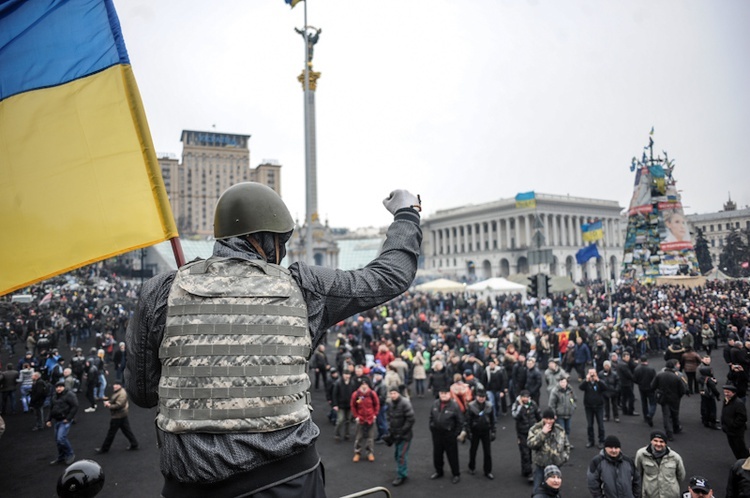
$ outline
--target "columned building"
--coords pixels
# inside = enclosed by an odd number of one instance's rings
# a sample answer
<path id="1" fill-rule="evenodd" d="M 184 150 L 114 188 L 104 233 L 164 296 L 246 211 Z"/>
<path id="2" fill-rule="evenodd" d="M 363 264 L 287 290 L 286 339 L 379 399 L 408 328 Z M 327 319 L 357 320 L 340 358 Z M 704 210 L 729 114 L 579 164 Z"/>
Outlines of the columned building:
<path id="1" fill-rule="evenodd" d="M 440 272 L 450 278 L 463 279 L 471 281 L 514 274 L 533 274 L 539 272 L 560 276 L 569 276 L 573 281 L 602 278 L 607 274 L 605 263 L 611 279 L 618 274 L 623 252 L 624 231 L 621 213 L 623 208 L 615 201 L 536 193 L 536 208 L 516 208 L 514 197 L 478 205 L 470 205 L 438 211 L 422 221 L 424 268 Z M 601 259 L 591 259 L 586 265 L 577 265 L 575 253 L 585 245 L 582 239 L 581 225 L 598 219 L 602 221 L 604 238 L 598 242 Z M 549 263 L 530 264 L 534 259 L 530 252 L 550 249 L 553 254 Z M 534 235 L 538 230 L 543 236 L 542 246 L 538 246 Z"/>

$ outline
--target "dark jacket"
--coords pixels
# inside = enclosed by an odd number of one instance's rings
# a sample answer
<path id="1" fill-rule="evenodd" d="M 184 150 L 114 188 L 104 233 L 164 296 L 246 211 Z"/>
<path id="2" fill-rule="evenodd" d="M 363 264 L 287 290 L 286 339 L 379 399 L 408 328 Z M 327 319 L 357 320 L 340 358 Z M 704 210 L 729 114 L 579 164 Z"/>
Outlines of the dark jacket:
<path id="1" fill-rule="evenodd" d="M 486 400 L 481 405 L 477 399 L 468 404 L 466 415 L 466 425 L 470 434 L 482 434 L 495 433 L 496 429 L 496 417 L 492 405 Z"/>
<path id="2" fill-rule="evenodd" d="M 430 412 L 429 425 L 431 431 L 442 434 L 451 434 L 457 437 L 464 425 L 464 421 L 462 413 L 457 403 L 452 399 L 444 404 L 438 398 L 433 404 Z"/>
<path id="3" fill-rule="evenodd" d="M 721 428 L 728 436 L 739 437 L 744 437 L 746 429 L 747 415 L 747 411 L 744 403 L 735 394 L 730 401 L 723 404 L 721 415 Z"/>
<path id="4" fill-rule="evenodd" d="M 527 369 L 525 390 L 526 388 L 533 396 L 537 396 L 540 392 L 543 382 L 543 378 L 542 373 L 536 366 L 531 369 Z"/>
<path id="5" fill-rule="evenodd" d="M 748 459 L 738 459 L 732 466 L 729 473 L 729 478 L 727 486 L 726 497 L 729 498 L 742 498 L 750 496 L 750 471 L 743 468 L 743 465 Z"/>
<path id="6" fill-rule="evenodd" d="M 620 390 L 620 385 L 619 376 L 614 368 L 611 368 L 609 372 L 605 370 L 598 372 L 598 376 L 601 381 L 606 385 L 606 390 L 603 395 L 607 398 L 617 396 Z"/>
<path id="7" fill-rule="evenodd" d="M 521 436 L 525 439 L 528 435 L 530 428 L 536 423 L 541 420 L 541 414 L 537 404 L 531 399 L 527 405 L 522 404 L 520 395 L 514 402 L 511 409 L 511 413 L 516 422 L 516 429 L 517 435 Z"/>
<path id="8" fill-rule="evenodd" d="M 351 401 L 352 395 L 357 389 L 352 376 L 347 384 L 342 375 L 334 384 L 332 392 L 332 405 L 341 409 L 349 410 Z"/>
<path id="9" fill-rule="evenodd" d="M 657 374 L 652 383 L 652 390 L 660 390 L 663 396 L 660 404 L 665 405 L 669 405 L 675 408 L 679 408 L 681 398 L 686 392 L 685 384 L 678 376 L 674 370 L 666 369 Z"/>
<path id="10" fill-rule="evenodd" d="M 633 370 L 630 363 L 626 363 L 624 360 L 619 360 L 616 366 L 616 369 L 620 384 L 621 387 L 626 387 L 626 388 L 634 386 L 634 377 Z"/>
<path id="11" fill-rule="evenodd" d="M 60 421 L 65 420 L 72 421 L 76 414 L 78 407 L 78 401 L 75 395 L 67 389 L 65 389 L 60 393 L 55 392 L 52 397 L 50 413 L 47 421 Z"/>
<path id="12" fill-rule="evenodd" d="M 639 498 L 641 494 L 641 482 L 640 473 L 636 470 L 634 461 L 629 457 L 621 453 L 616 459 L 609 456 L 604 449 L 591 460 L 587 472 L 588 489 L 593 498 Z"/>
<path id="13" fill-rule="evenodd" d="M 411 441 L 413 434 L 413 428 L 415 421 L 414 412 L 410 400 L 400 395 L 396 401 L 388 400 L 388 409 L 387 413 L 389 428 L 389 432 L 395 443 L 399 440 Z"/>
<path id="14" fill-rule="evenodd" d="M 549 497 L 562 498 L 562 496 L 559 491 L 560 490 L 555 490 L 549 487 L 546 482 L 542 482 L 534 491 L 531 498 L 547 498 Z"/>
<path id="15" fill-rule="evenodd" d="M 640 364 L 635 368 L 634 373 L 634 381 L 638 386 L 640 391 L 647 392 L 651 392 L 651 386 L 654 379 L 656 375 L 655 369 L 647 364 Z"/>
<path id="16" fill-rule="evenodd" d="M 46 399 L 50 396 L 51 388 L 49 384 L 41 378 L 33 383 L 30 393 L 30 406 L 37 409 L 43 406 Z"/>
<path id="17" fill-rule="evenodd" d="M 608 388 L 606 384 L 601 380 L 594 382 L 584 381 L 578 386 L 584 393 L 584 397 L 583 401 L 584 407 L 591 408 L 604 407 L 604 396 Z"/>

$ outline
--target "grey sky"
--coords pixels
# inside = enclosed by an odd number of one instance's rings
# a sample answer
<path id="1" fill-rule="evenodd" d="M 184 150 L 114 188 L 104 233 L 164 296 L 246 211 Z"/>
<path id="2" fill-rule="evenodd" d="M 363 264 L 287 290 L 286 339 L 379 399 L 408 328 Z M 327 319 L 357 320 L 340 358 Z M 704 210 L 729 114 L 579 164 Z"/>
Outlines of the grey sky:
<path id="1" fill-rule="evenodd" d="M 439 209 L 506 198 L 527 191 L 618 200 L 626 208 L 632 192 L 631 157 L 640 155 L 653 125 L 656 151 L 666 150 L 676 161 L 675 174 L 687 213 L 716 211 L 730 194 L 743 207 L 750 204 L 748 161 L 750 154 L 750 3 L 744 0 L 520 1 L 486 0 L 308 0 L 308 23 L 323 30 L 315 48 L 314 69 L 322 73 L 316 94 L 317 126 L 318 202 L 320 215 L 334 226 L 385 226 L 390 217 L 379 202 L 393 187 L 421 193 L 426 216 Z M 283 0 L 223 0 L 210 3 L 194 0 L 115 0 L 134 71 L 140 88 L 157 151 L 181 154 L 180 131 L 187 128 L 250 134 L 251 166 L 272 158 L 282 163 L 282 193 L 296 219 L 304 220 L 304 150 L 302 92 L 296 78 L 303 68 L 304 45 L 294 28 L 303 26 L 303 3 L 290 10 Z"/>

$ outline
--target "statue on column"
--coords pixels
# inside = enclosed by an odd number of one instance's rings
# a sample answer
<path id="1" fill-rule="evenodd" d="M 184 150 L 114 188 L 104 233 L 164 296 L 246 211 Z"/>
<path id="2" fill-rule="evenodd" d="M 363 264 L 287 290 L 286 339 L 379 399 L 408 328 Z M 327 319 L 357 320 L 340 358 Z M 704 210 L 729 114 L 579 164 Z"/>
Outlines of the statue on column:
<path id="1" fill-rule="evenodd" d="M 313 57 L 313 51 L 314 45 L 318 42 L 319 36 L 322 31 L 322 29 L 311 26 L 307 26 L 306 28 L 302 30 L 295 27 L 295 31 L 301 35 L 305 39 L 307 52 L 307 63 L 311 65 Z"/>

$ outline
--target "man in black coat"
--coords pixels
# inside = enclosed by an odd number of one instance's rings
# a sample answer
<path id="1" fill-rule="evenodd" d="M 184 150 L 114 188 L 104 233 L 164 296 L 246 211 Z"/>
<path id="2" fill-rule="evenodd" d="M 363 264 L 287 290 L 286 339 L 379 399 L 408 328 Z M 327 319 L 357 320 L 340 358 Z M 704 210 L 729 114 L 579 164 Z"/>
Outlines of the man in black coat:
<path id="1" fill-rule="evenodd" d="M 397 464 L 397 478 L 391 483 L 395 486 L 400 486 L 407 478 L 407 459 L 411 441 L 413 437 L 413 428 L 415 421 L 414 412 L 410 400 L 401 395 L 401 388 L 391 387 L 389 391 L 389 397 L 387 414 L 388 418 L 389 434 L 383 438 L 387 444 L 391 444 L 395 445 L 394 457 Z"/>
<path id="2" fill-rule="evenodd" d="M 649 366 L 648 361 L 648 356 L 645 355 L 640 358 L 640 363 L 635 369 L 633 373 L 633 381 L 638 385 L 641 403 L 643 419 L 653 428 L 653 419 L 656 409 L 656 403 L 653 390 L 651 388 L 652 382 L 656 376 L 656 372 L 654 368 Z"/>
<path id="3" fill-rule="evenodd" d="M 639 415 L 634 410 L 634 372 L 633 374 L 634 367 L 629 351 L 623 351 L 621 360 L 617 363 L 616 368 L 620 383 L 620 390 L 622 407 L 624 415 L 629 416 Z"/>
<path id="4" fill-rule="evenodd" d="M 596 369 L 592 368 L 588 370 L 585 381 L 581 383 L 579 387 L 584 393 L 584 405 L 587 421 L 587 431 L 588 441 L 586 445 L 587 448 L 594 446 L 594 420 L 596 419 L 598 430 L 599 447 L 603 448 L 605 437 L 605 432 L 603 420 L 604 410 L 604 396 L 608 386 L 599 378 Z"/>
<path id="5" fill-rule="evenodd" d="M 533 356 L 526 360 L 526 376 L 525 389 L 529 391 L 532 399 L 539 405 L 540 400 L 540 395 L 543 382 L 543 377 L 542 373 L 536 365 L 536 360 Z"/>
<path id="6" fill-rule="evenodd" d="M 466 424 L 471 440 L 470 450 L 469 473 L 474 474 L 476 466 L 476 457 L 479 445 L 481 442 L 483 453 L 483 469 L 485 476 L 489 479 L 495 479 L 492 473 L 491 442 L 495 440 L 496 434 L 496 417 L 492 406 L 487 399 L 486 391 L 482 389 L 478 389 L 476 393 L 476 399 L 469 403 L 466 413 Z"/>
<path id="7" fill-rule="evenodd" d="M 442 387 L 439 393 L 439 399 L 434 402 L 430 413 L 429 426 L 431 431 L 433 447 L 433 462 L 435 471 L 429 479 L 436 479 L 443 476 L 444 454 L 446 455 L 453 475 L 452 484 L 460 482 L 460 469 L 458 459 L 458 452 L 457 439 L 463 428 L 464 422 L 462 413 L 458 405 L 452 398 L 448 387 Z"/>
<path id="8" fill-rule="evenodd" d="M 75 395 L 65 388 L 64 380 L 60 379 L 55 387 L 55 393 L 52 398 L 50 415 L 46 425 L 51 428 L 54 424 L 55 439 L 58 451 L 57 459 L 49 463 L 52 465 L 63 463 L 70 466 L 75 460 L 75 455 L 68 439 L 68 433 L 78 408 L 78 401 Z"/>
<path id="9" fill-rule="evenodd" d="M 750 496 L 750 458 L 738 459 L 732 466 L 729 473 L 729 478 L 727 486 L 726 497 L 729 498 L 741 498 Z"/>
<path id="10" fill-rule="evenodd" d="M 686 388 L 685 384 L 676 373 L 675 369 L 677 365 L 677 361 L 672 359 L 667 362 L 663 371 L 656 375 L 651 386 L 655 393 L 657 403 L 661 405 L 663 418 L 664 427 L 669 441 L 673 441 L 673 434 L 681 432 L 682 428 L 679 421 L 679 414 L 681 398 L 686 392 Z"/>
<path id="11" fill-rule="evenodd" d="M 349 429 L 352 421 L 351 410 L 351 399 L 352 395 L 357 388 L 349 371 L 345 370 L 342 374 L 340 379 L 333 385 L 332 398 L 333 408 L 337 413 L 337 419 L 335 429 L 335 440 L 340 442 L 342 435 L 345 440 L 349 440 Z"/>
<path id="12" fill-rule="evenodd" d="M 737 396 L 737 390 L 736 386 L 730 384 L 723 387 L 725 400 L 722 408 L 721 421 L 721 428 L 726 434 L 730 447 L 736 459 L 742 459 L 747 458 L 750 454 L 745 440 L 745 436 L 747 417 L 747 411 L 745 406 L 741 399 Z"/>

